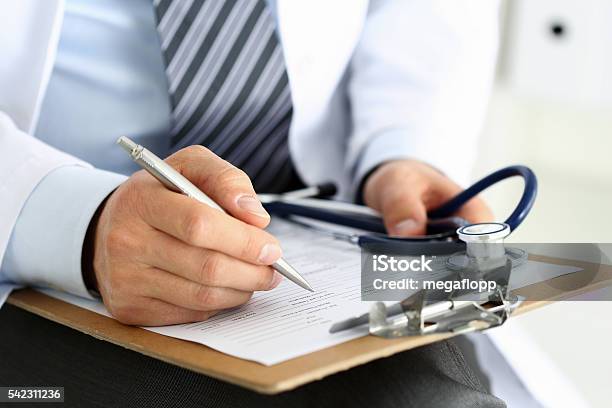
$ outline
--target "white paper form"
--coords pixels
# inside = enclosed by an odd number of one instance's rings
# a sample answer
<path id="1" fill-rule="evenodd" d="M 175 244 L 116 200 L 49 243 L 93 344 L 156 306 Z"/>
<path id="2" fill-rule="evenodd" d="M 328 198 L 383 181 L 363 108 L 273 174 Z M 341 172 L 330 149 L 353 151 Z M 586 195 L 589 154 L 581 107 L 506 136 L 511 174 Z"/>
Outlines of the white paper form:
<path id="1" fill-rule="evenodd" d="M 156 332 L 175 337 L 188 336 L 211 347 L 232 355 L 270 365 L 340 343 L 367 334 L 365 329 L 350 331 L 337 337 L 329 334 L 328 330 L 333 322 L 367 311 L 369 304 L 360 300 L 360 252 L 357 247 L 284 222 L 275 222 L 271 231 L 283 245 L 285 259 L 305 277 L 317 292 L 312 293 L 304 290 L 286 279 L 273 291 L 256 293 L 250 302 L 243 307 L 221 313 L 204 322 L 152 329 Z"/>
<path id="2" fill-rule="evenodd" d="M 341 343 L 368 334 L 365 327 L 334 334 L 328 334 L 329 327 L 334 322 L 367 312 L 371 303 L 360 301 L 360 251 L 358 247 L 284 221 L 274 220 L 271 231 L 282 243 L 285 259 L 304 275 L 315 289 L 315 293 L 307 292 L 286 279 L 274 290 L 267 292 L 259 292 L 244 306 L 223 312 L 204 322 L 162 327 L 146 328 L 157 333 L 200 343 L 225 353 L 267 365 L 271 365 Z M 579 269 L 530 261 L 525 267 L 539 272 L 522 274 L 540 281 L 573 272 Z M 47 294 L 96 312 L 108 315 L 101 303 L 88 300 L 57 292 L 44 290 Z M 521 282 L 522 286 L 532 283 L 527 279 Z"/>

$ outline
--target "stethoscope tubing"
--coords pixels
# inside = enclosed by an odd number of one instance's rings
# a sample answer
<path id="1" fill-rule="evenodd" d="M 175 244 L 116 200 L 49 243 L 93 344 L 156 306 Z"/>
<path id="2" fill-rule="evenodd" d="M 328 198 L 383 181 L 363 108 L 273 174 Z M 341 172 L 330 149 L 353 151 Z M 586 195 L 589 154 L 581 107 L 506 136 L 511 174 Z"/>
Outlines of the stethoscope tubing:
<path id="1" fill-rule="evenodd" d="M 386 234 L 386 229 L 380 217 L 352 214 L 347 214 L 339 212 L 327 211 L 316 208 L 304 206 L 288 202 L 280 201 L 263 204 L 268 212 L 282 217 L 293 216 L 298 216 L 315 219 L 321 221 L 344 226 L 377 233 Z"/>
<path id="2" fill-rule="evenodd" d="M 429 212 L 428 215 L 431 219 L 447 217 L 455 213 L 468 201 L 491 186 L 505 179 L 516 176 L 522 177 L 524 181 L 523 193 L 519 202 L 510 216 L 506 219 L 505 223 L 509 225 L 511 231 L 514 231 L 524 220 L 533 206 L 537 193 L 537 179 L 532 170 L 525 166 L 521 165 L 513 165 L 501 169 L 494 172 L 478 181 L 438 208 Z"/>
<path id="3" fill-rule="evenodd" d="M 489 187 L 501 181 L 511 177 L 520 176 L 524 181 L 523 193 L 519 202 L 514 210 L 504 223 L 510 225 L 510 230 L 514 231 L 524 220 L 533 206 L 537 193 L 537 179 L 534 173 L 528 167 L 520 165 L 513 165 L 501 169 L 481 179 L 468 188 L 457 195 L 441 206 L 429 212 L 427 217 L 435 221 L 450 217 L 458 211 L 465 203 Z M 372 232 L 378 234 L 387 234 L 382 218 L 373 215 L 350 213 L 339 211 L 334 211 L 297 204 L 289 201 L 278 200 L 264 203 L 264 207 L 271 213 L 284 217 L 298 216 Z M 360 246 L 375 242 L 388 242 L 394 238 L 386 236 L 369 235 L 361 235 L 358 243 Z M 415 238 L 419 241 L 446 240 L 455 235 L 453 230 L 448 232 Z M 398 242 L 407 240 L 404 238 L 397 238 Z"/>

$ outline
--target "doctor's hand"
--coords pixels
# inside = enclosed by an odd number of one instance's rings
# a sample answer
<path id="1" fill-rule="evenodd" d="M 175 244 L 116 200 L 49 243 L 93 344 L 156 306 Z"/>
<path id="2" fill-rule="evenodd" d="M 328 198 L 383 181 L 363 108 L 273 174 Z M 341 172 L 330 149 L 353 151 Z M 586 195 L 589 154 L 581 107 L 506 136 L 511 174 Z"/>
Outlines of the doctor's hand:
<path id="1" fill-rule="evenodd" d="M 369 176 L 364 185 L 363 196 L 366 205 L 382 213 L 385 225 L 389 234 L 396 236 L 407 236 L 422 235 L 426 233 L 427 212 L 440 206 L 462 190 L 459 186 L 447 177 L 432 167 L 420 161 L 407 159 L 387 162 L 379 167 Z M 480 198 L 475 197 L 464 205 L 456 215 L 461 217 L 473 223 L 493 221 L 493 214 L 486 204 Z"/>
<path id="2" fill-rule="evenodd" d="M 269 223 L 269 216 L 260 203 L 246 174 L 201 146 L 193 146 L 182 150 L 165 160 L 225 209 L 232 217 L 184 195 L 170 191 L 144 170 L 135 173 L 110 196 L 99 213 L 93 241 L 93 270 L 98 289 L 108 310 L 120 321 L 127 324 L 150 325 L 163 325 L 205 320 L 218 311 L 248 302 L 253 291 L 273 289 L 283 278 L 269 266 L 281 256 L 281 250 L 276 239 L 262 229 Z"/>

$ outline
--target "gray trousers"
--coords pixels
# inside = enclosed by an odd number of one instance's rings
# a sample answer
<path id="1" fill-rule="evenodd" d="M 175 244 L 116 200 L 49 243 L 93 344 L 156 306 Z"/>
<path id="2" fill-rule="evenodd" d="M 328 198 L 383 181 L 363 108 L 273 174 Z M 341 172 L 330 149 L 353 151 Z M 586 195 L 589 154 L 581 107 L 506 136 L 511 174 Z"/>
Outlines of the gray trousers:
<path id="1" fill-rule="evenodd" d="M 0 311 L 0 386 L 65 386 L 65 406 L 84 407 L 275 407 L 438 407 L 506 407 L 502 401 L 489 394 L 467 364 L 457 346 L 451 341 L 440 342 L 372 362 L 275 396 L 266 396 L 183 369 L 94 338 L 37 316 L 10 305 L 5 305 Z"/>

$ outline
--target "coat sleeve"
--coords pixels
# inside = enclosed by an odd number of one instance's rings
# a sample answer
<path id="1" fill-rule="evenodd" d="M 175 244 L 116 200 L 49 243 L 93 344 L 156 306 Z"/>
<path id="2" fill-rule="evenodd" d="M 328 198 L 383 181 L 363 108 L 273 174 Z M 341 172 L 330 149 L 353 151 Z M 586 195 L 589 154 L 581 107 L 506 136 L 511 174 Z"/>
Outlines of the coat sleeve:
<path id="1" fill-rule="evenodd" d="M 0 198 L 0 258 L 0 283 L 10 283 L 51 287 L 82 296 L 89 296 L 82 279 L 81 262 L 82 245 L 91 218 L 102 201 L 124 180 L 125 176 L 97 169 L 78 159 L 55 149 L 18 129 L 5 114 L 0 113 Z"/>
<path id="2" fill-rule="evenodd" d="M 357 46 L 350 65 L 348 91 L 351 109 L 353 130 L 348 142 L 347 164 L 356 188 L 367 173 L 384 161 L 403 158 L 413 158 L 428 162 L 461 183 L 468 181 L 477 146 L 477 137 L 485 116 L 487 103 L 493 77 L 498 43 L 498 2 L 493 0 L 375 0 L 371 4 L 360 42 Z"/>
<path id="3" fill-rule="evenodd" d="M 87 295 L 81 276 L 80 263 L 82 241 L 91 216 L 104 197 L 123 180 L 123 176 L 94 169 L 89 164 L 47 145 L 32 136 L 42 99 L 53 65 L 63 14 L 63 2 L 59 0 L 22 0 L 3 4 L 0 16 L 0 128 L 0 301 L 4 300 L 8 281 L 19 284 L 36 284 L 61 288 L 77 294 Z"/>

